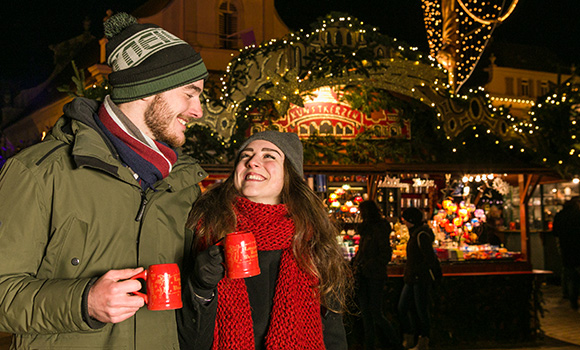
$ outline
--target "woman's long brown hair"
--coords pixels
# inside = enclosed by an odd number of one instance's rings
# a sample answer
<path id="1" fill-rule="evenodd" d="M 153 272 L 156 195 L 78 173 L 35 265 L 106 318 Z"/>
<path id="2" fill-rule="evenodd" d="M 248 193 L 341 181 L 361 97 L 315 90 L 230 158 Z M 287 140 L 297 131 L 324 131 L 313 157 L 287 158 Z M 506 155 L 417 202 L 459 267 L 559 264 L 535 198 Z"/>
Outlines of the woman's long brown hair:
<path id="1" fill-rule="evenodd" d="M 284 184 L 281 196 L 282 203 L 286 204 L 290 216 L 294 222 L 296 231 L 292 245 L 293 253 L 301 268 L 317 278 L 320 282 L 318 286 L 321 304 L 328 309 L 337 312 L 347 311 L 352 290 L 351 273 L 346 261 L 337 242 L 338 228 L 331 220 L 321 199 L 307 185 L 285 158 L 284 165 Z M 193 245 L 193 253 L 203 250 L 225 236 L 229 232 L 234 232 L 236 225 L 236 220 L 233 208 L 233 203 L 236 197 L 240 195 L 233 185 L 233 172 L 225 181 L 207 190 L 195 203 L 190 213 L 186 226 L 196 232 Z"/>

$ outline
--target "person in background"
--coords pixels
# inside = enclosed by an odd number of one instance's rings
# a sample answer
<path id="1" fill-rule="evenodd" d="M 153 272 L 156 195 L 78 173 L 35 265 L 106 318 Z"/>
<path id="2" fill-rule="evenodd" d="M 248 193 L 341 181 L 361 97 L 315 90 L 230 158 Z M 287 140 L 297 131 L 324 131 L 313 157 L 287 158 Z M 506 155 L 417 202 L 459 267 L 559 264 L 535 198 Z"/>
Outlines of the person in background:
<path id="1" fill-rule="evenodd" d="M 253 135 L 242 144 L 235 163 L 235 169 L 225 181 L 205 192 L 194 206 L 187 224 L 190 229 L 195 230 L 195 238 L 185 292 L 189 292 L 191 297 L 185 297 L 180 332 L 183 349 L 347 349 L 347 343 L 341 312 L 346 309 L 349 282 L 348 277 L 349 269 L 337 242 L 338 229 L 331 221 L 322 202 L 303 179 L 303 148 L 297 134 L 272 131 L 263 131 Z M 251 231 L 257 240 L 260 275 L 243 279 L 224 278 L 224 255 L 222 247 L 214 244 L 232 231 Z"/>
<path id="2" fill-rule="evenodd" d="M 477 243 L 480 244 L 489 244 L 495 246 L 502 247 L 503 243 L 501 239 L 497 233 L 498 231 L 497 226 L 495 226 L 495 222 L 491 221 L 489 222 L 484 222 L 481 226 L 481 231 L 478 236 Z"/>
<path id="3" fill-rule="evenodd" d="M 404 284 L 399 301 L 398 308 L 404 338 L 403 347 L 419 350 L 427 350 L 429 346 L 430 328 L 430 318 L 429 311 L 430 293 L 433 281 L 440 277 L 433 267 L 439 264 L 433 249 L 434 233 L 424 221 L 423 212 L 419 209 L 412 207 L 403 210 L 401 221 L 409 228 L 409 238 L 406 249 L 407 258 L 404 271 Z"/>
<path id="4" fill-rule="evenodd" d="M 504 225 L 504 220 L 502 216 L 502 213 L 503 209 L 494 204 L 490 206 L 486 221 L 498 229 L 503 227 Z"/>
<path id="5" fill-rule="evenodd" d="M 395 332 L 390 322 L 383 313 L 385 296 L 383 293 L 387 279 L 387 265 L 391 261 L 392 253 L 390 242 L 391 225 L 381 214 L 380 210 L 375 202 L 371 200 L 367 200 L 360 203 L 359 208 L 362 221 L 357 227 L 357 233 L 361 236 L 358 251 L 353 260 L 356 284 L 356 293 L 363 321 L 364 331 L 364 345 L 366 350 L 375 349 L 375 339 L 378 338 L 380 347 L 397 347 L 399 343 Z"/>
<path id="6" fill-rule="evenodd" d="M 192 158 L 181 153 L 179 148 L 185 141 L 185 123 L 202 116 L 200 97 L 208 73 L 200 56 L 189 44 L 153 24 L 138 24 L 136 18 L 121 12 L 104 22 L 108 63 L 113 68 L 109 78 L 113 90 L 102 103 L 84 98 L 76 98 L 64 107 L 64 113 L 43 142 L 25 149 L 8 160 L 0 172 L 0 330 L 13 334 L 12 349 L 156 349 L 179 347 L 175 311 L 148 311 L 141 297 L 131 293 L 141 289 L 141 282 L 128 279 L 149 265 L 160 263 L 180 263 L 184 252 L 186 219 L 191 206 L 200 193 L 199 182 L 208 175 Z"/>
<path id="7" fill-rule="evenodd" d="M 563 209 L 555 215 L 553 223 L 553 234 L 557 237 L 563 265 L 562 283 L 563 295 L 569 299 L 572 309 L 578 310 L 578 299 L 580 287 L 580 197 L 575 196 L 565 203 Z"/>

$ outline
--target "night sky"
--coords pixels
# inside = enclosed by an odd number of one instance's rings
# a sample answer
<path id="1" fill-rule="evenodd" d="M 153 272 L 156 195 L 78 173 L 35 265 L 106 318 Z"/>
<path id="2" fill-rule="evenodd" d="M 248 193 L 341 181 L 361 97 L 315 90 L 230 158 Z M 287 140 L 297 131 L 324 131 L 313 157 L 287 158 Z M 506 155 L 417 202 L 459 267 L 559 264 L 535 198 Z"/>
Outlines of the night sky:
<path id="1" fill-rule="evenodd" d="M 348 13 L 369 24 L 380 28 L 382 33 L 406 42 L 411 45 L 417 47 L 427 53 L 427 43 L 420 0 L 276 0 L 276 5 L 282 18 L 291 29 L 308 28 L 308 24 L 316 18 L 333 10 Z M 493 40 L 522 44 L 548 47 L 561 57 L 564 61 L 580 63 L 580 26 L 577 17 L 580 12 L 580 0 L 520 0 L 514 12 L 508 19 L 496 28 L 493 36 Z M 506 0 L 504 8 L 509 7 L 511 0 Z M 317 4 L 315 9 L 308 6 L 313 3 Z M 496 4 L 497 0 L 490 0 Z"/>
<path id="2" fill-rule="evenodd" d="M 98 38 L 103 37 L 102 21 L 106 14 L 106 10 L 110 8 L 116 11 L 131 11 L 145 1 L 141 0 L 13 0 L 3 2 L 0 8 L 0 34 L 2 32 L 0 56 L 0 82 L 0 89 L 5 88 L 7 84 L 4 80 L 10 80 L 10 88 L 25 88 L 37 85 L 46 79 L 53 69 L 53 53 L 48 46 L 70 39 L 83 33 L 83 21 L 87 16 L 91 21 L 91 32 Z"/>
<path id="3" fill-rule="evenodd" d="M 9 88 L 14 89 L 30 87 L 42 82 L 52 70 L 52 51 L 47 47 L 83 33 L 83 20 L 86 16 L 92 20 L 92 32 L 98 38 L 102 36 L 102 20 L 108 8 L 118 11 L 131 11 L 145 0 L 14 0 L 4 3 L 0 8 L 0 28 L 2 35 L 2 49 L 0 53 L 0 89 Z M 406 42 L 427 53 L 427 41 L 422 17 L 421 0 L 274 0 L 281 17 L 293 31 L 300 28 L 309 29 L 309 25 L 319 17 L 333 11 L 345 12 L 368 24 L 378 27 L 382 33 Z M 493 39 L 498 41 L 543 46 L 551 49 L 566 62 L 580 64 L 580 25 L 575 17 L 580 13 L 580 0 L 521 0 L 512 16 L 495 30 Z"/>

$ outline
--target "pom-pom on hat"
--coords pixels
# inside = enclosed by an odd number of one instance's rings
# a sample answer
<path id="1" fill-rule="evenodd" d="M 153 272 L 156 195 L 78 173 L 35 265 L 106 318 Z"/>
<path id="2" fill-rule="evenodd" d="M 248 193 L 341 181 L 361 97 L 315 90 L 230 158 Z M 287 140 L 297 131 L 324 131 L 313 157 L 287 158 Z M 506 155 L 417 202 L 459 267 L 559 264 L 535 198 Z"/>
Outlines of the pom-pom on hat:
<path id="1" fill-rule="evenodd" d="M 153 24 L 139 24 L 136 18 L 126 13 L 117 13 L 104 22 L 104 30 L 107 40 L 106 49 L 107 63 L 112 68 L 112 72 L 109 76 L 109 81 L 112 87 L 111 100 L 118 104 L 132 101 L 183 86 L 206 78 L 208 73 L 200 54 L 193 49 L 189 44 L 165 30 Z"/>
<path id="2" fill-rule="evenodd" d="M 422 211 L 421 210 L 414 207 L 409 207 L 403 211 L 402 216 L 406 221 L 416 226 L 423 224 L 424 220 L 424 216 Z"/>
<path id="3" fill-rule="evenodd" d="M 300 176 L 303 176 L 303 146 L 297 134 L 289 132 L 280 132 L 272 130 L 267 130 L 265 131 L 259 132 L 252 135 L 243 143 L 239 149 L 239 152 L 243 151 L 252 141 L 261 140 L 269 141 L 278 147 L 283 153 Z"/>

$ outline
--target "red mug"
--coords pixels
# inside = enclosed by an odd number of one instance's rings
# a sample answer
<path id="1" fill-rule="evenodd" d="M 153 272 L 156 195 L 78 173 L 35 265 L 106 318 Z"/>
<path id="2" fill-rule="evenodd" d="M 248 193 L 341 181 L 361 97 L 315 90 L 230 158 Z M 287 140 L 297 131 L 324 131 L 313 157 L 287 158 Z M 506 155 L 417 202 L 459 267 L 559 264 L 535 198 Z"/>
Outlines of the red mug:
<path id="1" fill-rule="evenodd" d="M 143 298 L 149 310 L 169 310 L 182 308 L 181 287 L 181 281 L 179 268 L 177 264 L 173 263 L 167 263 L 165 264 L 158 264 L 150 265 L 149 268 L 134 276 L 130 279 L 142 279 L 146 281 L 146 294 L 138 292 L 133 293 Z"/>
<path id="2" fill-rule="evenodd" d="M 231 279 L 252 277 L 260 274 L 261 272 L 259 266 L 257 244 L 254 236 L 251 232 L 241 231 L 227 234 L 223 243 L 217 243 L 224 246 L 227 277 Z"/>

